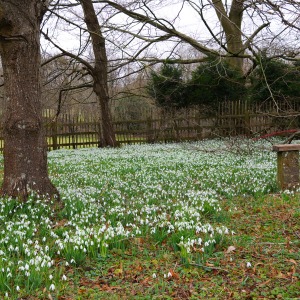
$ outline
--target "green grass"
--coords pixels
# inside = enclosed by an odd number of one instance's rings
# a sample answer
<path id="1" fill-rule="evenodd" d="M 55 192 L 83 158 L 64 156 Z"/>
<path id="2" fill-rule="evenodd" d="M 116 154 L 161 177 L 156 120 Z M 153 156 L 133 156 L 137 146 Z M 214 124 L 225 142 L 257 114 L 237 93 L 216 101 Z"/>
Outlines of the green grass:
<path id="1" fill-rule="evenodd" d="M 247 204 L 241 197 L 221 203 L 226 210 L 235 207 L 234 211 L 227 213 L 224 224 L 235 228 L 236 234 L 224 241 L 207 253 L 206 257 L 200 253 L 190 256 L 187 261 L 183 260 L 180 251 L 174 251 L 173 246 L 163 243 L 158 243 L 149 238 L 139 238 L 131 240 L 131 245 L 122 250 L 111 249 L 106 258 L 99 257 L 85 262 L 84 266 L 69 269 L 68 278 L 73 284 L 65 289 L 64 294 L 65 299 L 299 299 L 300 281 L 299 263 L 300 231 L 299 221 L 295 212 L 295 207 L 299 207 L 299 196 L 290 197 L 288 201 L 276 194 L 262 199 L 249 198 Z M 227 253 L 228 246 L 234 246 L 236 250 Z M 252 207 L 259 204 L 260 209 Z M 247 267 L 248 262 L 252 265 Z"/>
<path id="2" fill-rule="evenodd" d="M 49 169 L 53 181 L 60 190 L 64 203 L 64 209 L 55 213 L 51 208 L 51 203 L 45 203 L 33 196 L 26 204 L 3 198 L 0 207 L 0 294 L 2 298 L 13 299 L 242 299 L 299 299 L 300 283 L 300 237 L 299 206 L 300 198 L 298 193 L 278 192 L 275 180 L 276 158 L 263 142 L 238 141 L 237 149 L 228 146 L 227 141 L 206 141 L 199 143 L 187 144 L 128 146 L 118 149 L 91 149 L 54 151 L 49 154 Z M 247 150 L 242 152 L 244 142 Z"/>

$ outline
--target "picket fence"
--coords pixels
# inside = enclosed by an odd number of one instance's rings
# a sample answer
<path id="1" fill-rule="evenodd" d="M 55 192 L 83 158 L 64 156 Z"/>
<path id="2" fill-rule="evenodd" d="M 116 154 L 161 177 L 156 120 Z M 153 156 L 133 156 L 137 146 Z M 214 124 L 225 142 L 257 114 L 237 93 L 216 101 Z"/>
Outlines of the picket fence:
<path id="1" fill-rule="evenodd" d="M 228 101 L 219 105 L 213 113 L 206 112 L 203 107 L 196 107 L 178 110 L 172 109 L 165 110 L 156 108 L 141 115 L 148 117 L 143 119 L 119 120 L 114 119 L 113 123 L 117 140 L 121 144 L 135 144 L 146 143 L 192 141 L 210 138 L 241 135 L 252 137 L 258 137 L 272 132 L 283 131 L 288 129 L 300 127 L 300 103 L 282 103 L 268 102 L 261 104 L 251 104 L 240 101 Z M 73 149 L 85 147 L 98 147 L 101 135 L 100 130 L 101 130 L 100 123 L 97 117 L 91 115 L 87 116 L 80 112 L 65 112 L 57 118 L 53 118 L 53 113 L 49 110 L 44 110 L 44 124 L 49 150 L 64 148 L 69 148 Z M 0 131 L 0 150 L 3 151 L 3 139 Z"/>

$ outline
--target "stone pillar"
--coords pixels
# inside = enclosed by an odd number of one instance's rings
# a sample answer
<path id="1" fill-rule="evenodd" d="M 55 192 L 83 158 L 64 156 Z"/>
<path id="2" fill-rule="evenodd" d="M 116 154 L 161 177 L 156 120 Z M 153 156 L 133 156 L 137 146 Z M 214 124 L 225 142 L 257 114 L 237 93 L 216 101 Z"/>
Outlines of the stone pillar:
<path id="1" fill-rule="evenodd" d="M 300 144 L 284 144 L 280 145 L 274 145 L 272 150 L 277 152 L 277 179 L 278 185 L 282 190 L 289 189 L 293 189 L 299 186 L 299 156 Z"/>

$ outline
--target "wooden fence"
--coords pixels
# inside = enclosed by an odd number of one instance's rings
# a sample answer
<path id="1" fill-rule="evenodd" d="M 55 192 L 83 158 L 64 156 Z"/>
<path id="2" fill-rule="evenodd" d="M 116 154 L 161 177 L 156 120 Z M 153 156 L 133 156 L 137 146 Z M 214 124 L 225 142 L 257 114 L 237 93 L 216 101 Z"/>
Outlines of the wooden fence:
<path id="1" fill-rule="evenodd" d="M 208 138 L 243 135 L 254 137 L 259 136 L 276 131 L 300 127 L 300 103 L 290 103 L 278 104 L 271 102 L 260 104 L 250 105 L 244 102 L 237 101 L 223 103 L 216 108 L 214 113 L 209 115 L 200 107 L 195 107 L 187 109 L 175 110 L 164 110 L 154 109 L 145 115 L 149 116 L 145 119 L 125 120 L 114 120 L 114 126 L 117 140 L 121 144 L 165 142 L 198 140 Z M 65 148 L 98 147 L 100 138 L 100 129 L 99 122 L 95 116 L 85 116 L 82 114 L 67 113 L 61 114 L 55 122 L 50 111 L 44 111 L 44 123 L 48 144 L 49 150 Z M 3 150 L 3 140 L 0 136 L 0 150 Z"/>

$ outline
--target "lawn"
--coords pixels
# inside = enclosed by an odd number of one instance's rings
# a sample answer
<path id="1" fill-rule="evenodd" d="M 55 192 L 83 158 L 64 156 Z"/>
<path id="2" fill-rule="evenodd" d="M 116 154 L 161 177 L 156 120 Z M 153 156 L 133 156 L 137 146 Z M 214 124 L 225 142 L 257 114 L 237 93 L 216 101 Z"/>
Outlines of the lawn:
<path id="1" fill-rule="evenodd" d="M 25 204 L 11 199 L 3 199 L 0 204 L 0 298 L 15 299 L 224 299 L 300 299 L 300 199 L 299 194 L 286 191 L 279 192 L 276 186 L 276 154 L 270 151 L 272 144 L 262 141 L 229 139 L 193 143 L 125 146 L 117 149 L 102 149 L 58 150 L 49 153 L 49 170 L 53 181 L 60 191 L 65 206 L 61 211 L 52 211 L 51 205 L 34 196 Z"/>

